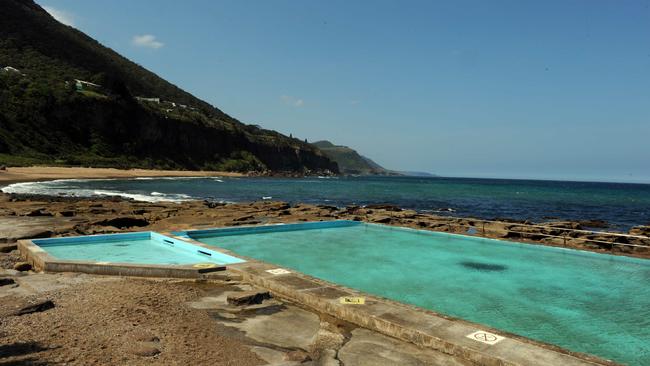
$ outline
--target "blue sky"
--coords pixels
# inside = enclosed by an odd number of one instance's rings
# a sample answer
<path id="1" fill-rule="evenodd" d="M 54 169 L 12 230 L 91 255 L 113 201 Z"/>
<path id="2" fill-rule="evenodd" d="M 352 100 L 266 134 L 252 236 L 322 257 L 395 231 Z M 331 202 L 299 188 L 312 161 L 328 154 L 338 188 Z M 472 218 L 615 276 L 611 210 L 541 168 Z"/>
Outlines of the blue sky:
<path id="1" fill-rule="evenodd" d="M 312 141 L 324 139 L 352 147 L 386 167 L 401 170 L 419 170 L 450 176 L 628 181 L 650 182 L 650 0 L 470 1 L 189 1 L 124 1 L 39 0 L 48 11 L 134 61 L 246 123 L 253 123 Z"/>

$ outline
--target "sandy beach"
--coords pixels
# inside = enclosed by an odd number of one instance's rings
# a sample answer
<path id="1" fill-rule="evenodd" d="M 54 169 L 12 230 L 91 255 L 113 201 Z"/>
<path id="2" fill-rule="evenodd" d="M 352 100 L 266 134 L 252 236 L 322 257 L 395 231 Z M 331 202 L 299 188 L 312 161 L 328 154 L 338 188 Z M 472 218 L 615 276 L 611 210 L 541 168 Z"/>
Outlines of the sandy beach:
<path id="1" fill-rule="evenodd" d="M 202 177 L 225 176 L 242 176 L 245 174 L 233 172 L 205 171 L 154 170 L 136 169 L 130 169 L 126 170 L 111 168 L 61 167 L 34 166 L 30 167 L 10 167 L 5 170 L 0 170 L 0 185 L 5 185 L 13 183 L 21 182 L 62 179 L 91 179 L 116 178 L 157 177 Z"/>

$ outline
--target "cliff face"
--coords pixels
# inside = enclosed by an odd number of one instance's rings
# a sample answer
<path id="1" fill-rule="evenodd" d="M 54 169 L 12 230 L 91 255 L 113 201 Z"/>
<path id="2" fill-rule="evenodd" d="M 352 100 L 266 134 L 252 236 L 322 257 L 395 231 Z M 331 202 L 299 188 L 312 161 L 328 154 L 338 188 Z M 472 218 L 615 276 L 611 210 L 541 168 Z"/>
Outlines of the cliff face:
<path id="1" fill-rule="evenodd" d="M 10 65 L 11 70 L 0 70 L 0 164 L 22 165 L 34 163 L 126 167 L 208 169 L 304 172 L 338 172 L 337 165 L 321 153 L 318 148 L 278 133 L 242 123 L 121 56 L 77 30 L 59 23 L 31 0 L 3 0 L 0 4 L 0 69 Z M 157 101 L 144 101 L 134 96 L 156 97 Z M 77 85 L 76 78 L 94 84 Z"/>
<path id="2" fill-rule="evenodd" d="M 317 147 L 329 158 L 337 163 L 341 173 L 347 174 L 366 175 L 400 175 L 382 167 L 370 159 L 358 153 L 357 151 L 346 146 L 335 145 L 329 141 L 323 141 L 312 142 L 312 145 Z"/>

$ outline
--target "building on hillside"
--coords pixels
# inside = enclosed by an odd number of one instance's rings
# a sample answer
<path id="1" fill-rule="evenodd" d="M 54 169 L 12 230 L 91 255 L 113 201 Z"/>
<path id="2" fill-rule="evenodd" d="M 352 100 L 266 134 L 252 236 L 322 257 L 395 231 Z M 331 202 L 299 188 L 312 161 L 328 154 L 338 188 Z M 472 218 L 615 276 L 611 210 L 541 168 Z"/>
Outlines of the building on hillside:
<path id="1" fill-rule="evenodd" d="M 140 97 L 136 96 L 135 98 L 139 101 L 147 102 L 160 103 L 160 98 L 154 98 Z"/>
<path id="2" fill-rule="evenodd" d="M 75 86 L 77 91 L 91 90 L 95 91 L 101 88 L 101 85 L 86 81 L 83 80 L 75 79 Z"/>
<path id="3" fill-rule="evenodd" d="M 20 70 L 19 70 L 15 68 L 10 66 L 6 66 L 6 67 L 1 68 L 2 72 L 11 73 L 15 73 L 23 75 Z"/>

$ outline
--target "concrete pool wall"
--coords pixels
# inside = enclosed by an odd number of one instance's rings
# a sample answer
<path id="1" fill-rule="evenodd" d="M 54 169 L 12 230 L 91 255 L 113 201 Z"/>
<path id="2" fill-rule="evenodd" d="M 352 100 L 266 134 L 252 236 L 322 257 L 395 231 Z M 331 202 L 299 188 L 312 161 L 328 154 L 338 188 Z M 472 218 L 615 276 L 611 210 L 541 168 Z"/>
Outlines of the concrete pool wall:
<path id="1" fill-rule="evenodd" d="M 225 270 L 226 266 L 214 262 L 221 260 L 225 262 L 238 262 L 243 261 L 237 257 L 226 255 L 198 242 L 189 242 L 184 238 L 174 238 L 154 232 L 135 232 L 127 233 L 43 239 L 19 240 L 18 246 L 21 256 L 37 270 L 49 272 L 78 272 L 91 274 L 104 275 L 147 277 L 186 278 L 199 278 L 208 273 Z M 197 256 L 197 263 L 190 265 L 180 265 L 129 263 L 61 259 L 53 256 L 44 249 L 48 245 L 54 245 L 62 243 L 86 243 L 149 238 L 155 241 L 164 242 L 186 251 L 198 251 L 210 258 L 210 262 L 202 263 Z"/>

